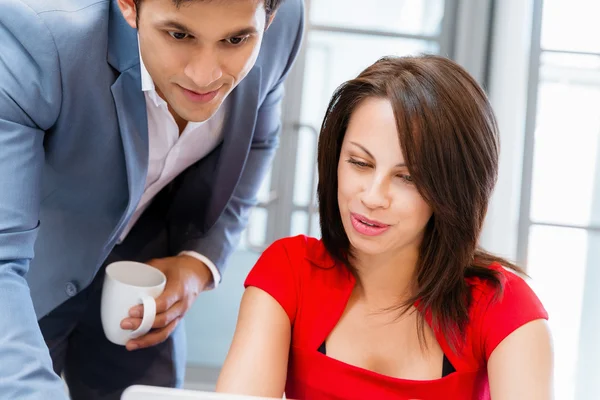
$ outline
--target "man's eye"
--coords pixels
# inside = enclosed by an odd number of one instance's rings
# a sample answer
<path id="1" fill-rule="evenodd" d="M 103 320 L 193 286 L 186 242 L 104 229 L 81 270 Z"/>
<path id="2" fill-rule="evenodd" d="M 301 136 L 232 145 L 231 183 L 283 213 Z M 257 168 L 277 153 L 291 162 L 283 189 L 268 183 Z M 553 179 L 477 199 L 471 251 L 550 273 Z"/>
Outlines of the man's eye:
<path id="1" fill-rule="evenodd" d="M 170 31 L 168 32 L 170 36 L 177 40 L 182 40 L 188 38 L 189 36 L 188 34 L 180 32 L 176 32 Z"/>
<path id="2" fill-rule="evenodd" d="M 226 38 L 226 42 L 232 45 L 237 46 L 243 44 L 248 38 L 248 36 L 243 36 L 245 37 L 234 37 L 227 39 Z"/>

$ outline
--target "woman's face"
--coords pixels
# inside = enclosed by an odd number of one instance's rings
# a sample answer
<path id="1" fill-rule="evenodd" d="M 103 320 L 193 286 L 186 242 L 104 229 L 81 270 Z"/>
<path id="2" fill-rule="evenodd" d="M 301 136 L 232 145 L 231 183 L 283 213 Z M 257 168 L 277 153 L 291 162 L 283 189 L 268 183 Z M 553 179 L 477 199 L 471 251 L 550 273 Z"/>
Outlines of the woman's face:
<path id="1" fill-rule="evenodd" d="M 432 210 L 421 196 L 413 183 L 402 153 L 393 110 L 389 100 L 380 98 L 368 98 L 361 102 L 353 112 L 343 141 L 338 166 L 338 202 L 343 225 L 353 250 L 356 256 L 387 254 L 392 257 L 408 252 L 418 252 L 425 228 L 432 214 Z"/>

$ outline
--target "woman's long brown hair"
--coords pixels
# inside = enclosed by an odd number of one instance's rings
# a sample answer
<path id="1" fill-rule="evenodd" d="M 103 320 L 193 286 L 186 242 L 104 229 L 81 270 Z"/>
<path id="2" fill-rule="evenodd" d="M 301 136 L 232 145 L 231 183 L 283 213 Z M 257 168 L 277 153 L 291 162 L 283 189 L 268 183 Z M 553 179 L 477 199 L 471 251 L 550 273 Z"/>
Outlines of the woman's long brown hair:
<path id="1" fill-rule="evenodd" d="M 433 211 L 422 241 L 415 276 L 417 290 L 413 297 L 397 307 L 403 315 L 418 301 L 420 310 L 430 312 L 434 329 L 441 329 L 452 348 L 456 351 L 460 346 L 468 323 L 471 294 L 466 278 L 473 277 L 483 278 L 496 287 L 498 296 L 502 291 L 500 276 L 488 266 L 495 262 L 522 273 L 519 267 L 478 247 L 478 242 L 490 198 L 497 179 L 499 148 L 497 125 L 493 111 L 485 93 L 473 78 L 455 62 L 439 56 L 419 56 L 415 57 L 386 57 L 364 70 L 358 77 L 343 84 L 336 90 L 329 104 L 322 126 L 318 146 L 318 194 L 321 230 L 323 243 L 331 255 L 345 264 L 354 274 L 350 244 L 341 220 L 337 196 L 337 169 L 342 144 L 351 114 L 364 99 L 374 97 L 388 99 L 393 107 L 403 155 L 418 190 Z M 424 319 L 421 311 L 419 319 L 419 335 L 424 345 Z"/>

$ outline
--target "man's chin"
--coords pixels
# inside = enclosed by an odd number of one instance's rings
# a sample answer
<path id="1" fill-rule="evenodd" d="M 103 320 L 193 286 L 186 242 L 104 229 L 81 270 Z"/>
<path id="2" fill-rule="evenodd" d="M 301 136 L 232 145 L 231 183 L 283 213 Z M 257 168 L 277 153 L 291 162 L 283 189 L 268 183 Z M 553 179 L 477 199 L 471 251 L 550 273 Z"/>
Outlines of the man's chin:
<path id="1" fill-rule="evenodd" d="M 208 120 L 215 114 L 218 109 L 218 107 L 211 106 L 213 107 L 205 107 L 204 106 L 202 110 L 198 110 L 198 107 L 196 107 L 196 110 L 192 110 L 188 109 L 183 112 L 178 114 L 188 122 L 204 122 Z"/>

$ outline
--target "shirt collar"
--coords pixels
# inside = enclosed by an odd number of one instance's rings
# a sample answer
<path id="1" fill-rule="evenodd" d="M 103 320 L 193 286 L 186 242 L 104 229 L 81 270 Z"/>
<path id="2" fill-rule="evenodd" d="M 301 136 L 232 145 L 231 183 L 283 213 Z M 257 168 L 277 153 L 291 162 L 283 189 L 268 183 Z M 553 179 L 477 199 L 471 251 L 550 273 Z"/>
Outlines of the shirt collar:
<path id="1" fill-rule="evenodd" d="M 152 78 L 146 68 L 141 55 L 141 50 L 139 50 L 139 34 L 138 37 L 138 48 L 140 64 L 141 82 L 141 87 L 143 92 L 146 92 L 156 106 L 160 106 L 164 101 L 158 94 L 155 89 L 155 85 Z"/>

